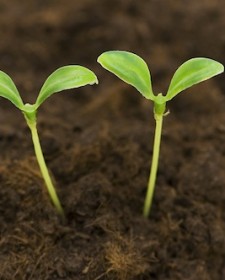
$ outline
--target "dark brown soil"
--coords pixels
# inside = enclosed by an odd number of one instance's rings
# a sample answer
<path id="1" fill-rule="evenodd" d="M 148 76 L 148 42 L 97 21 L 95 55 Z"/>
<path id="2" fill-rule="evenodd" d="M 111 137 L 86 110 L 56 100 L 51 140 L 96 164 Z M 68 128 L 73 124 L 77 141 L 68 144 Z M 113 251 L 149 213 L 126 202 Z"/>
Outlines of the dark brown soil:
<path id="1" fill-rule="evenodd" d="M 116 280 L 225 280 L 225 274 L 225 84 L 223 75 L 194 87 L 179 96 L 168 105 L 171 113 L 165 118 L 157 185 L 150 219 L 142 218 L 142 210 L 151 159 L 154 128 L 152 104 L 145 100 L 133 89 L 102 69 L 96 62 L 98 55 L 107 50 L 116 49 L 130 50 L 142 56 L 148 63 L 151 69 L 155 92 L 165 92 L 171 76 L 177 67 L 188 58 L 198 56 L 212 57 L 225 64 L 225 2 L 212 0 L 167 1 L 131 0 L 34 1 L 2 0 L 0 4 L 0 69 L 7 72 L 14 80 L 26 102 L 33 102 L 45 78 L 57 67 L 68 64 L 81 64 L 95 71 L 101 81 L 98 86 L 86 87 L 55 95 L 41 107 L 38 117 L 38 127 L 46 160 L 66 212 L 66 221 L 61 221 L 51 204 L 37 165 L 29 131 L 21 113 L 1 97 L 0 109 L 0 280 L 22 279 L 31 280 L 73 279 L 82 280 Z"/>

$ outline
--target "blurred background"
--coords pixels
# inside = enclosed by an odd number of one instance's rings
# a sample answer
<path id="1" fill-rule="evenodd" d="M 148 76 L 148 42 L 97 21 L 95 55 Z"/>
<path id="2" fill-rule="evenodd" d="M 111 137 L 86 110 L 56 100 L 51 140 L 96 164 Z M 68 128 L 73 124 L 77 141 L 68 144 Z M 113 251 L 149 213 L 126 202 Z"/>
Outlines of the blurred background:
<path id="1" fill-rule="evenodd" d="M 0 69 L 12 75 L 25 95 L 38 90 L 44 78 L 57 67 L 67 64 L 80 64 L 90 67 L 98 73 L 103 73 L 96 61 L 98 55 L 107 50 L 120 49 L 132 51 L 142 56 L 148 63 L 152 73 L 156 92 L 166 90 L 169 79 L 178 65 L 188 58 L 196 56 L 206 56 L 225 62 L 225 2 L 221 0 L 205 0 L 201 1 L 189 0 L 170 0 L 166 1 L 160 0 L 142 0 L 138 1 L 130 0 L 85 0 L 79 1 L 59 0 L 55 1 L 51 0 L 23 1 L 13 0 L 9 1 L 0 0 Z M 29 100 L 31 96 L 25 96 Z"/>

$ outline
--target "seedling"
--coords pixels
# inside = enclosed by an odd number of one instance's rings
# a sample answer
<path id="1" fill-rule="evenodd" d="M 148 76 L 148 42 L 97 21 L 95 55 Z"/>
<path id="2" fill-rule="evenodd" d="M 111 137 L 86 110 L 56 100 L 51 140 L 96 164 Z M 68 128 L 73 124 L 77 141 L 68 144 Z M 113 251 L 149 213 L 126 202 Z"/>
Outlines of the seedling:
<path id="1" fill-rule="evenodd" d="M 10 77 L 4 72 L 0 71 L 0 96 L 4 97 L 13 103 L 18 109 L 22 111 L 28 126 L 29 126 L 32 136 L 33 143 L 36 156 L 42 175 L 46 185 L 47 189 L 52 201 L 58 212 L 63 216 L 64 212 L 48 171 L 41 147 L 37 130 L 37 111 L 40 105 L 49 97 L 55 93 L 64 90 L 68 89 L 77 88 L 89 84 L 91 85 L 98 82 L 97 78 L 93 72 L 86 68 L 78 65 L 68 65 L 60 68 L 53 72 L 47 79 L 43 85 L 40 91 L 36 101 L 34 104 L 24 104 L 18 91 L 14 83 Z"/>
<path id="2" fill-rule="evenodd" d="M 155 185 L 158 166 L 160 147 L 163 117 L 166 113 L 166 102 L 171 100 L 179 93 L 195 84 L 199 83 L 223 72 L 224 68 L 222 64 L 211 59 L 199 57 L 200 58 L 193 58 L 187 61 L 180 66 L 175 73 L 171 81 L 166 96 L 161 93 L 154 95 L 152 88 L 150 72 L 147 65 L 144 60 L 135 54 L 124 51 L 108 51 L 99 56 L 98 61 L 105 69 L 111 72 L 125 82 L 136 88 L 145 98 L 153 101 L 154 105 L 154 116 L 156 123 L 153 150 L 152 162 L 146 197 L 144 202 L 143 215 L 147 218 L 150 213 Z"/>

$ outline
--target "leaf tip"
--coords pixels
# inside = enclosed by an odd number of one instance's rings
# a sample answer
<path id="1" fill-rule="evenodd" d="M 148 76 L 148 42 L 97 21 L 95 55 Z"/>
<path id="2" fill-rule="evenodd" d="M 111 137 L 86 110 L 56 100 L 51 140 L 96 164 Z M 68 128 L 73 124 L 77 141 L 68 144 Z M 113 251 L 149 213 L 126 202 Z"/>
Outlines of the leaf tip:
<path id="1" fill-rule="evenodd" d="M 102 58 L 103 58 L 105 53 L 101 53 L 103 54 L 99 55 L 98 59 L 97 57 L 97 61 L 101 66 L 102 64 Z"/>
<path id="2" fill-rule="evenodd" d="M 96 75 L 94 75 L 94 79 L 95 78 L 93 82 L 90 83 L 90 85 L 92 85 L 97 84 L 98 86 L 99 82 L 98 79 Z"/>

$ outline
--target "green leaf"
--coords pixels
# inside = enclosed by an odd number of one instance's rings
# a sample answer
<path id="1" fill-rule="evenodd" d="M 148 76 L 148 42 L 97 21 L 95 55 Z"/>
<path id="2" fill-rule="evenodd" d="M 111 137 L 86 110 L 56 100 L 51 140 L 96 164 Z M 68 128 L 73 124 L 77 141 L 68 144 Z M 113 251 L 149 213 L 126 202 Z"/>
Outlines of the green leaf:
<path id="1" fill-rule="evenodd" d="M 154 95 L 152 89 L 150 72 L 147 65 L 144 60 L 135 54 L 130 52 L 122 51 L 107 51 L 100 55 L 97 60 L 102 66 L 102 67 L 111 72 L 125 82 L 131 85 L 137 89 L 145 98 L 149 99 L 154 100 Z"/>
<path id="2" fill-rule="evenodd" d="M 218 62 L 211 59 L 205 58 L 194 58 L 187 61 L 180 66 L 175 73 L 172 79 L 166 96 L 166 101 L 170 100 L 179 93 L 195 84 L 199 83 L 208 79 L 223 72 L 225 70 L 224 69 L 223 65 Z"/>
<path id="3" fill-rule="evenodd" d="M 5 98 L 12 102 L 17 108 L 22 109 L 23 106 L 23 102 L 17 89 L 14 83 L 10 77 L 5 73 L 1 71 L 0 72 L 0 96 Z"/>
<path id="4" fill-rule="evenodd" d="M 51 74 L 47 79 L 43 85 L 41 89 L 35 104 L 37 109 L 48 97 L 49 97 L 54 93 L 69 89 L 76 88 L 90 84 L 91 85 L 96 83 L 97 85 L 98 81 L 96 75 L 90 70 L 84 67 L 77 65 L 68 65 L 70 66 L 65 66 L 58 69 Z"/>

